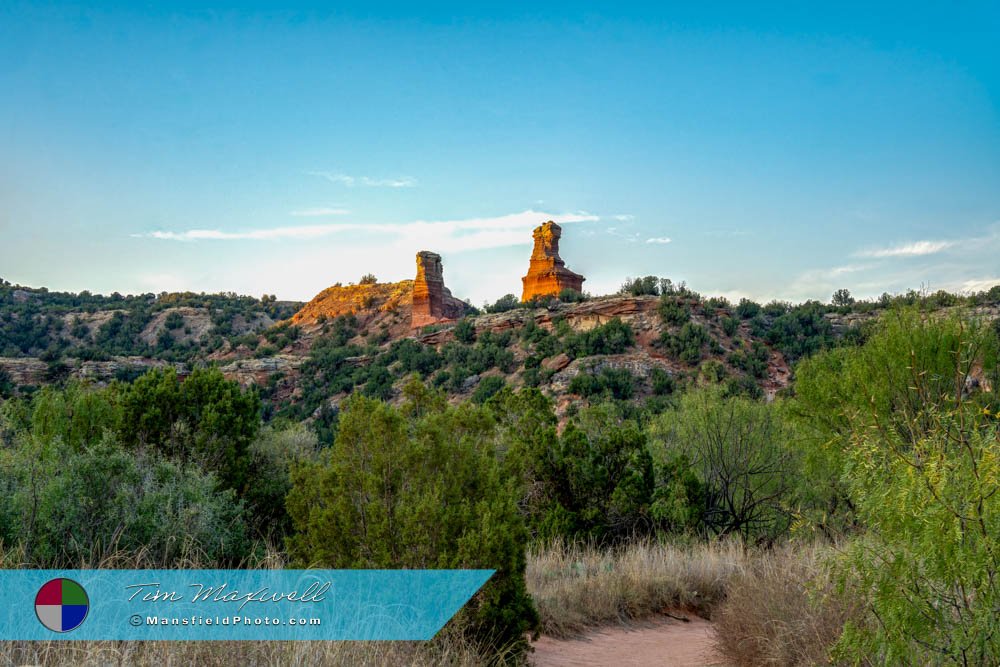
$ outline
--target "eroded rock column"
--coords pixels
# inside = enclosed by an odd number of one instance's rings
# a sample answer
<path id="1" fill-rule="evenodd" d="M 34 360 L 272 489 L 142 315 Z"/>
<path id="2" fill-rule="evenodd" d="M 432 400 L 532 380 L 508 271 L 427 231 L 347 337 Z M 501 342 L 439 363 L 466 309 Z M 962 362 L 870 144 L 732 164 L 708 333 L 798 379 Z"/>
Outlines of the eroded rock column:
<path id="1" fill-rule="evenodd" d="M 421 251 L 416 255 L 417 272 L 413 287 L 412 308 L 412 327 L 417 328 L 436 323 L 461 317 L 465 311 L 465 304 L 453 296 L 444 283 L 441 256 L 431 251 Z"/>
<path id="2" fill-rule="evenodd" d="M 559 255 L 559 240 L 561 236 L 561 227 L 553 221 L 548 221 L 535 229 L 533 233 L 534 246 L 527 275 L 522 278 L 523 286 L 522 301 L 528 301 L 537 296 L 558 296 L 561 290 L 569 288 L 578 291 L 582 291 L 582 285 L 585 280 L 583 276 L 566 268 L 564 262 Z"/>

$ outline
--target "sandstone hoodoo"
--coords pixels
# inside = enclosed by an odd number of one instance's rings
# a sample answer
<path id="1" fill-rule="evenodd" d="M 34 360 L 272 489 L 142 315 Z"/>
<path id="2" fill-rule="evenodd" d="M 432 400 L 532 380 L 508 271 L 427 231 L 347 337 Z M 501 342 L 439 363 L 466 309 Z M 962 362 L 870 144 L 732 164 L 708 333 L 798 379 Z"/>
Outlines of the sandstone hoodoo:
<path id="1" fill-rule="evenodd" d="M 566 268 L 564 262 L 559 255 L 559 241 L 561 234 L 561 227 L 553 221 L 548 221 L 535 229 L 533 233 L 534 246 L 527 275 L 522 278 L 523 286 L 522 301 L 526 302 L 537 296 L 558 296 L 563 289 L 581 291 L 585 277 Z"/>
<path id="2" fill-rule="evenodd" d="M 417 328 L 444 321 L 458 319 L 465 313 L 466 304 L 453 296 L 444 284 L 442 264 L 440 255 L 429 251 L 421 251 L 416 255 L 417 273 L 413 286 L 412 307 L 412 327 Z"/>

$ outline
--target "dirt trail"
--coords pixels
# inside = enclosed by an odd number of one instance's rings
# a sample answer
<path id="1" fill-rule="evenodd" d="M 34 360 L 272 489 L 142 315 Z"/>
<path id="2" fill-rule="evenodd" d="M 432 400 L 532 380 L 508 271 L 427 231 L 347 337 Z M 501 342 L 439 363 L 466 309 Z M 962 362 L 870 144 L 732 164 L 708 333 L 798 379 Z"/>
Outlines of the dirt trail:
<path id="1" fill-rule="evenodd" d="M 537 667 L 634 667 L 652 665 L 663 667 L 697 667 L 720 666 L 725 664 L 714 648 L 714 633 L 711 623 L 691 615 L 689 623 L 671 619 L 659 619 L 624 627 L 608 627 L 589 633 L 581 638 L 559 639 L 543 636 L 533 644 L 535 649 L 530 662 Z"/>

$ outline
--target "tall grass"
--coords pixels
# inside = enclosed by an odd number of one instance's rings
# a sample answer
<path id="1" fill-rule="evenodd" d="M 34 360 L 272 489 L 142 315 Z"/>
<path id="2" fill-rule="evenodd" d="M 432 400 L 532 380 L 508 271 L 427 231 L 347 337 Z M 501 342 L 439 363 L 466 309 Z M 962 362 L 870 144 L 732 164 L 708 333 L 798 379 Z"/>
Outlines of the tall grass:
<path id="1" fill-rule="evenodd" d="M 87 666 L 126 665 L 138 667 L 204 665 L 212 666 L 275 665 L 303 666 L 308 665 L 356 666 L 409 665 L 424 667 L 443 665 L 466 667 L 504 663 L 510 655 L 493 647 L 489 653 L 463 635 L 460 628 L 449 625 L 430 642 L 264 641 L 0 641 L 0 667 L 28 665 L 50 666 L 75 665 Z M 69 569 L 143 569 L 167 567 L 171 569 L 200 569 L 218 567 L 194 549 L 183 550 L 183 557 L 165 564 L 159 554 L 143 550 L 136 552 L 96 548 L 78 562 L 69 565 Z M 247 569 L 281 569 L 285 567 L 285 558 L 279 551 L 262 544 L 254 555 L 238 566 Z M 21 548 L 5 549 L 0 544 L 0 569 L 31 568 Z"/>
<path id="2" fill-rule="evenodd" d="M 484 656 L 456 637 L 427 644 L 414 642 L 281 642 L 277 641 L 147 642 L 128 641 L 114 642 L 83 641 L 3 642 L 0 646 L 0 666 L 42 665 L 47 666 L 78 665 L 84 667 L 114 665 L 145 667 L 203 665 L 209 667 L 236 665 L 286 665 L 292 667 L 318 665 L 370 667 L 389 665 L 412 665 L 416 667 L 429 667 L 433 665 L 451 665 L 455 667 L 471 667 L 499 662 L 499 656 Z"/>
<path id="3" fill-rule="evenodd" d="M 561 542 L 534 546 L 528 551 L 527 584 L 541 617 L 544 633 L 557 637 L 573 636 L 592 628 L 662 614 L 694 614 L 714 620 L 719 648 L 728 663 L 739 665 L 803 665 L 827 663 L 830 647 L 842 631 L 846 619 L 858 616 L 860 606 L 837 596 L 822 564 L 830 547 L 794 543 L 768 551 L 748 549 L 737 541 L 674 545 L 642 540 L 614 549 Z M 514 656 L 485 650 L 471 642 L 451 623 L 432 642 L 300 642 L 254 641 L 188 642 L 94 641 L 0 642 L 0 665 L 203 665 L 382 665 L 450 665 L 456 667 L 498 664 Z M 132 569 L 163 567 L 155 554 L 104 551 L 77 564 L 79 568 Z M 286 565 L 280 552 L 262 547 L 243 567 L 255 569 L 280 569 Z M 25 567 L 20 552 L 0 549 L 0 569 Z M 183 561 L 169 564 L 174 568 L 212 567 L 192 551 Z"/>
<path id="4" fill-rule="evenodd" d="M 829 546 L 795 544 L 782 547 L 770 552 L 758 553 L 749 566 L 730 581 L 725 601 L 717 608 L 714 618 L 719 652 L 732 664 L 740 666 L 789 666 L 825 664 L 830 663 L 830 649 L 841 634 L 847 619 L 859 619 L 862 613 L 861 601 L 838 594 L 824 563 L 831 554 Z"/>
<path id="5" fill-rule="evenodd" d="M 862 614 L 861 603 L 837 594 L 825 564 L 833 549 L 822 544 L 791 543 L 771 549 L 748 549 L 736 541 L 673 545 L 644 540 L 609 551 L 590 546 L 558 543 L 530 550 L 526 582 L 538 608 L 546 634 L 562 637 L 578 634 L 590 628 L 665 613 L 689 612 L 713 620 L 719 650 L 729 664 L 744 666 L 788 666 L 829 664 L 831 647 L 839 637 L 848 618 L 857 621 Z"/>
<path id="6" fill-rule="evenodd" d="M 559 542 L 531 549 L 528 554 L 527 585 L 540 614 L 544 633 L 558 637 L 573 635 L 592 627 L 673 611 L 686 611 L 708 618 L 725 596 L 731 581 L 747 570 L 750 558 L 746 549 L 736 541 L 703 543 L 680 546 L 643 540 L 610 550 L 584 545 Z"/>

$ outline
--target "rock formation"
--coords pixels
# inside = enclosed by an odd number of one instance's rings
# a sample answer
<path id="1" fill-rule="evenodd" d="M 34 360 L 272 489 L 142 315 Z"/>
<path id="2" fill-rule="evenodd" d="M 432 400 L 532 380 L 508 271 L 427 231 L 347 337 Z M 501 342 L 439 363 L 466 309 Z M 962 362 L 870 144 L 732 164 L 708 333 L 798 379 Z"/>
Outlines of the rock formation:
<path id="1" fill-rule="evenodd" d="M 444 284 L 442 264 L 440 255 L 429 251 L 421 251 L 416 255 L 417 273 L 413 287 L 411 328 L 418 328 L 443 321 L 460 318 L 465 312 L 466 304 L 453 296 Z"/>
<path id="2" fill-rule="evenodd" d="M 362 313 L 393 313 L 399 310 L 404 310 L 409 301 L 413 286 L 413 280 L 405 280 L 395 283 L 374 283 L 341 285 L 339 283 L 322 291 L 290 318 L 293 325 L 314 325 L 320 322 L 334 319 L 342 315 L 354 315 Z"/>
<path id="3" fill-rule="evenodd" d="M 558 247 L 561 234 L 561 226 L 549 220 L 533 231 L 534 247 L 527 275 L 522 278 L 523 286 L 522 301 L 526 302 L 537 296 L 553 295 L 558 296 L 561 291 L 567 288 L 582 292 L 584 277 L 567 269 L 564 262 L 559 256 Z"/>

